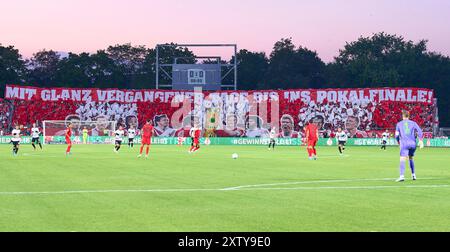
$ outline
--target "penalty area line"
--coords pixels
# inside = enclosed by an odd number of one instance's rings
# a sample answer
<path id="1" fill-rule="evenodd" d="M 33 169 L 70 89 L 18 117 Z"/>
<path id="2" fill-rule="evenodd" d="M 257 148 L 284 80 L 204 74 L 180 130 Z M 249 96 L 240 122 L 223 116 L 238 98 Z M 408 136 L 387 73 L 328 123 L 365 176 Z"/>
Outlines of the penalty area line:
<path id="1" fill-rule="evenodd" d="M 244 185 L 233 187 L 224 188 L 221 190 L 236 190 L 248 188 L 254 188 L 261 187 L 274 186 L 289 185 L 306 184 L 327 183 L 335 183 L 350 182 L 354 182 L 375 181 L 395 181 L 395 178 L 375 178 L 371 179 L 365 178 L 361 178 L 363 179 L 352 179 L 330 180 L 320 180 L 304 181 L 290 182 L 276 183 L 258 184 L 248 185 Z M 437 179 L 431 177 L 429 178 L 420 178 L 420 180 L 428 180 Z"/>
<path id="2" fill-rule="evenodd" d="M 406 185 L 400 186 L 402 185 L 394 186 L 375 185 L 373 186 L 330 186 L 308 187 L 302 187 L 282 188 L 278 188 L 274 187 L 270 188 L 250 188 L 238 189 L 241 190 L 245 191 L 252 190 L 316 190 L 337 189 L 342 189 L 346 190 L 357 189 L 380 189 L 401 188 L 442 188 L 449 187 L 450 185 L 442 184 L 440 185 Z"/>

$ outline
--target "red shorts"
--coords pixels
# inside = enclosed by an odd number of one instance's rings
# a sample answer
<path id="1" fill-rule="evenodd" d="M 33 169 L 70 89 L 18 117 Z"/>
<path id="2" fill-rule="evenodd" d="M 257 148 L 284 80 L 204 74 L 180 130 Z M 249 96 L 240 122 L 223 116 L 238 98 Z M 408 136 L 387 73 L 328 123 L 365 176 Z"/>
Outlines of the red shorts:
<path id="1" fill-rule="evenodd" d="M 199 138 L 194 138 L 193 143 L 196 145 L 200 144 L 199 143 Z"/>
<path id="2" fill-rule="evenodd" d="M 151 143 L 151 137 L 149 137 L 143 136 L 142 139 L 142 144 L 146 145 L 150 145 Z"/>
<path id="3" fill-rule="evenodd" d="M 309 141 L 308 139 L 307 145 L 310 146 L 316 146 L 318 140 L 316 139 L 312 140 L 314 139 L 310 139 Z"/>
<path id="4" fill-rule="evenodd" d="M 72 144 L 72 143 L 70 138 L 66 138 L 66 144 Z"/>

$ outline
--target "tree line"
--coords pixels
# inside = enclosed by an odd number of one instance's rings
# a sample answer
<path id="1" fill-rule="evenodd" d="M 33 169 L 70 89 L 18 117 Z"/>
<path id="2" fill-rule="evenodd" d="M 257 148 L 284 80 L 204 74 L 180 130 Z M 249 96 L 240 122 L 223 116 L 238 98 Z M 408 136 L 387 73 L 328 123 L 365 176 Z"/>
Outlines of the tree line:
<path id="1" fill-rule="evenodd" d="M 238 87 L 243 90 L 262 89 L 370 87 L 425 87 L 434 89 L 438 102 L 441 126 L 450 126 L 450 100 L 446 97 L 450 92 L 450 57 L 427 50 L 427 39 L 414 42 L 402 37 L 381 32 L 368 37 L 361 37 L 352 42 L 347 42 L 331 63 L 324 63 L 315 51 L 294 44 L 291 38 L 284 38 L 276 42 L 269 56 L 264 53 L 242 49 L 237 53 L 238 69 Z M 4 46 L 0 44 L 0 93 L 4 93 L 5 84 L 24 84 L 43 87 L 58 86 L 112 88 L 155 88 L 156 67 L 155 69 L 156 53 L 155 49 L 127 44 L 111 46 L 93 53 L 69 53 L 67 57 L 63 57 L 53 50 L 42 50 L 36 53 L 29 59 L 24 59 L 15 46 Z M 178 47 L 173 43 L 173 47 L 160 47 L 160 62 L 168 64 L 176 57 L 182 58 L 177 62 L 184 63 L 195 63 L 194 53 L 187 48 Z M 161 74 L 160 83 L 168 82 L 168 78 Z"/>

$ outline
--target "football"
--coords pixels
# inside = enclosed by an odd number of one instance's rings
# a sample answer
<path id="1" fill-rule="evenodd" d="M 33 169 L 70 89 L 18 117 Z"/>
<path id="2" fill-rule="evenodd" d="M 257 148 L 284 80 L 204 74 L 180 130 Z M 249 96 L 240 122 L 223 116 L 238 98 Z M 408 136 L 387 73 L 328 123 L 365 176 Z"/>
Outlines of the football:
<path id="1" fill-rule="evenodd" d="M 232 158 L 235 159 L 239 158 L 238 157 L 238 155 L 239 154 L 236 153 L 232 154 Z"/>

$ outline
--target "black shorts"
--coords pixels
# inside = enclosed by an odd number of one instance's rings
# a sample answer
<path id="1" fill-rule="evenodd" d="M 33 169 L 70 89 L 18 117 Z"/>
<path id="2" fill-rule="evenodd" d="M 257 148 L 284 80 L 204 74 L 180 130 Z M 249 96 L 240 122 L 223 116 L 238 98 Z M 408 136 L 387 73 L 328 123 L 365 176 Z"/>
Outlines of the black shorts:
<path id="1" fill-rule="evenodd" d="M 275 144 L 276 143 L 275 139 L 270 139 L 270 144 Z"/>
<path id="2" fill-rule="evenodd" d="M 14 147 L 18 147 L 20 145 L 20 141 L 12 141 L 11 139 L 11 143 L 12 143 Z"/>
<path id="3" fill-rule="evenodd" d="M 32 141 L 30 142 L 35 143 L 40 143 L 40 141 L 39 137 L 35 138 L 32 138 Z"/>
<path id="4" fill-rule="evenodd" d="M 134 138 L 129 138 L 128 140 L 131 144 L 134 140 Z"/>
<path id="5" fill-rule="evenodd" d="M 387 143 L 386 139 L 385 141 L 384 139 L 382 142 L 383 145 L 386 145 Z"/>
<path id="6" fill-rule="evenodd" d="M 115 140 L 115 145 L 121 145 L 122 141 L 120 140 Z"/>
<path id="7" fill-rule="evenodd" d="M 340 145 L 345 146 L 346 142 L 347 141 L 338 141 L 338 145 Z"/>

